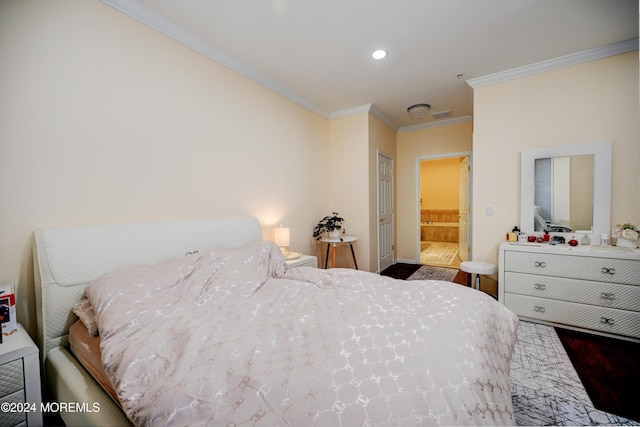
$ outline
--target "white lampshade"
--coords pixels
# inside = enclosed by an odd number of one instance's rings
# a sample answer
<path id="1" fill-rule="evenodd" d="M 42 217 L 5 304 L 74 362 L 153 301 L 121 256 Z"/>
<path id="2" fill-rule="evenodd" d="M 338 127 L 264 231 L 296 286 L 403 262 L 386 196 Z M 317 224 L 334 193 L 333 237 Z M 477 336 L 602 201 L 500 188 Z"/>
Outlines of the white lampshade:
<path id="1" fill-rule="evenodd" d="M 288 247 L 290 244 L 290 230 L 289 228 L 285 228 L 281 226 L 282 227 L 276 228 L 274 230 L 274 241 L 278 246 L 283 247 Z"/>

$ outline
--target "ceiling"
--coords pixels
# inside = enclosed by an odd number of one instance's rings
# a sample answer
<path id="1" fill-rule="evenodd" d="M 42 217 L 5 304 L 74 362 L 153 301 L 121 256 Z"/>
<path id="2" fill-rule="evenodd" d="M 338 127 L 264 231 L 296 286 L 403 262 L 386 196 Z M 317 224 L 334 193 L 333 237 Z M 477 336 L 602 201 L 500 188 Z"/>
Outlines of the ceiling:
<path id="1" fill-rule="evenodd" d="M 637 0 L 323 0 L 135 0 L 102 0 L 118 9 L 180 41 L 301 105 L 328 118 L 338 117 L 370 105 L 378 117 L 396 129 L 411 126 L 437 125 L 444 121 L 469 119 L 473 113 L 473 90 L 468 82 L 511 70 L 624 42 L 637 50 L 639 14 Z M 431 114 L 421 121 L 410 119 L 406 108 L 415 103 L 429 103 L 433 113 L 451 110 L 451 117 L 436 120 Z M 371 59 L 374 49 L 385 49 L 389 55 L 383 60 Z"/>

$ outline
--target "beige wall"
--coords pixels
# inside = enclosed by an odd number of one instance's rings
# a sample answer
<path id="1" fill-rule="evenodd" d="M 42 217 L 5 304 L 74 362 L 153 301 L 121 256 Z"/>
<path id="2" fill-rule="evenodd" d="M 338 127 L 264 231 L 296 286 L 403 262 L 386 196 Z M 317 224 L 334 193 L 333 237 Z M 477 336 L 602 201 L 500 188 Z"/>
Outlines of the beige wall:
<path id="1" fill-rule="evenodd" d="M 624 222 L 640 223 L 640 156 L 638 51 L 627 53 L 492 85 L 476 88 L 474 92 L 473 187 L 473 220 L 472 243 L 474 260 L 497 262 L 498 247 L 504 240 L 504 234 L 520 221 L 520 152 L 525 149 L 558 145 L 603 141 L 613 141 L 613 162 L 611 219 L 613 224 Z M 485 205 L 494 206 L 494 216 L 484 216 Z"/>
<path id="2" fill-rule="evenodd" d="M 439 159 L 427 160 L 420 162 L 420 186 L 421 210 L 458 210 L 460 205 L 460 157 L 450 157 Z"/>
<path id="3" fill-rule="evenodd" d="M 323 216 L 337 210 L 345 220 L 346 234 L 357 236 L 358 240 L 354 247 L 359 269 L 376 272 L 379 270 L 378 262 L 377 197 L 377 156 L 379 152 L 393 158 L 396 150 L 396 133 L 367 111 L 359 114 L 330 121 L 330 161 L 326 168 L 325 177 L 330 195 L 330 208 Z M 344 246 L 337 251 L 337 267 L 353 267 L 352 253 Z M 323 265 L 326 254 L 326 245 L 318 244 L 315 253 Z"/>
<path id="4" fill-rule="evenodd" d="M 357 236 L 359 240 L 354 246 L 360 269 L 369 270 L 369 238 L 368 231 L 369 227 L 368 160 L 368 128 L 369 114 L 365 112 L 356 115 L 330 121 L 330 161 L 323 169 L 324 184 L 323 191 L 330 193 L 329 208 L 316 219 L 318 220 L 336 210 L 346 220 L 344 225 L 347 234 Z M 338 267 L 352 267 L 353 263 L 350 251 L 345 245 L 338 252 L 338 258 L 336 263 Z M 322 261 L 324 257 L 324 245 L 317 254 Z"/>
<path id="5" fill-rule="evenodd" d="M 266 238 L 270 238 L 272 226 L 282 223 L 292 228 L 292 250 L 310 253 L 314 223 L 330 205 L 329 162 L 329 122 L 254 83 L 98 1 L 1 1 L 0 6 L 0 196 L 0 283 L 13 283 L 18 288 L 18 318 L 33 334 L 35 322 L 31 244 L 33 228 L 44 226 L 180 219 L 253 214 L 262 222 Z M 367 148 L 365 143 L 360 149 L 345 152 L 338 146 L 333 154 L 345 160 L 338 170 L 367 170 Z M 358 203 L 349 196 L 347 214 L 353 227 L 366 213 L 350 214 Z M 366 179 L 367 174 L 359 174 L 357 179 Z"/>
<path id="6" fill-rule="evenodd" d="M 397 133 L 396 188 L 397 211 L 396 220 L 397 224 L 396 237 L 397 244 L 396 257 L 400 260 L 418 262 L 419 226 L 419 218 L 418 159 L 440 157 L 456 153 L 470 153 L 472 142 L 472 121 L 446 126 L 428 128 L 415 131 Z"/>

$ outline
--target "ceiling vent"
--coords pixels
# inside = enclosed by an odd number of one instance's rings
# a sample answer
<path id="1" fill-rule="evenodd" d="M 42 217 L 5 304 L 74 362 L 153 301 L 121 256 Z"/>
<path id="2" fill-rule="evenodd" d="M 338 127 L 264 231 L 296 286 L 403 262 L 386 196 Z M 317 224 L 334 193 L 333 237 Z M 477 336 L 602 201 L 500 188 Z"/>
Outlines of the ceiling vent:
<path id="1" fill-rule="evenodd" d="M 443 111 L 432 113 L 432 117 L 435 119 L 439 119 L 451 117 L 452 115 L 452 111 L 450 110 L 447 110 Z"/>

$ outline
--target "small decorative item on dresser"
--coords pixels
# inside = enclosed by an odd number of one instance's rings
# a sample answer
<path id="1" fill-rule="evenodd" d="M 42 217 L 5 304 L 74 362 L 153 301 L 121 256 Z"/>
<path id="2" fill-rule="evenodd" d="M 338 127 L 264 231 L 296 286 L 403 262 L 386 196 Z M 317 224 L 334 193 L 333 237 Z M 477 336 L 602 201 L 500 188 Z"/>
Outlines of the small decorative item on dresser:
<path id="1" fill-rule="evenodd" d="M 624 224 L 618 224 L 617 226 L 620 230 L 619 235 L 617 239 L 616 246 L 630 248 L 634 249 L 638 247 L 638 240 L 639 234 L 638 230 L 636 226 L 630 223 L 626 223 Z"/>
<path id="2" fill-rule="evenodd" d="M 340 231 L 344 222 L 344 218 L 340 217 L 338 212 L 332 212 L 332 215 L 326 216 L 321 220 L 317 224 L 314 229 L 313 236 L 316 240 L 320 240 L 325 234 L 331 237 L 336 238 L 340 237 Z"/>

